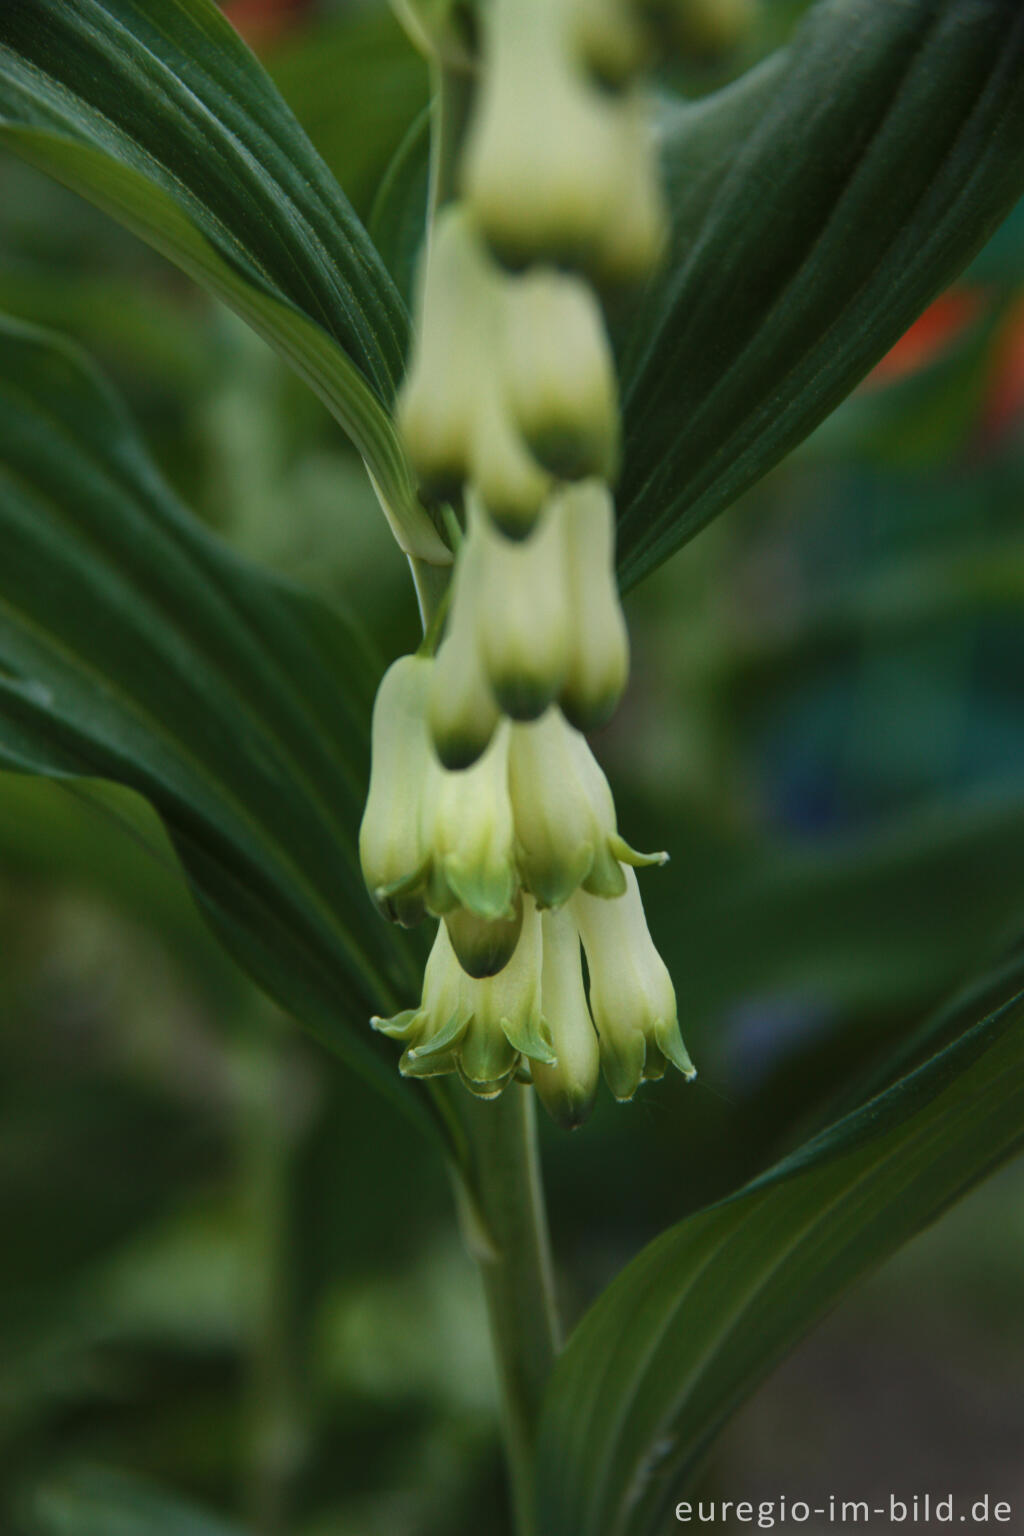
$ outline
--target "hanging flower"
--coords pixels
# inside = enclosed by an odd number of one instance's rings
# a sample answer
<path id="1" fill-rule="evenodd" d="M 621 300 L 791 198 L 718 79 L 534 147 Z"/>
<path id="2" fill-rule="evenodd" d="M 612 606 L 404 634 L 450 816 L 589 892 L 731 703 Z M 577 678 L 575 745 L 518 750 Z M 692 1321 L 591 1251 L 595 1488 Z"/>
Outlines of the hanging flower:
<path id="1" fill-rule="evenodd" d="M 601 900 L 581 891 L 572 899 L 571 910 L 583 941 L 590 975 L 590 1007 L 599 1034 L 601 1063 L 609 1087 L 616 1099 L 630 1100 L 641 1082 L 661 1077 L 669 1060 L 689 1079 L 697 1076 L 679 1031 L 675 993 L 668 970 L 654 945 L 647 926 L 635 873 L 625 868 L 625 893 L 616 900 Z"/>
<path id="2" fill-rule="evenodd" d="M 642 855 L 631 848 L 618 834 L 613 797 L 606 779 L 582 735 L 566 722 L 557 708 L 551 709 L 536 723 L 512 726 L 509 756 L 509 780 L 515 824 L 516 855 L 521 880 L 542 907 L 559 907 L 581 886 L 598 897 L 619 897 L 627 889 L 622 863 L 642 865 L 665 863 L 665 853 Z"/>

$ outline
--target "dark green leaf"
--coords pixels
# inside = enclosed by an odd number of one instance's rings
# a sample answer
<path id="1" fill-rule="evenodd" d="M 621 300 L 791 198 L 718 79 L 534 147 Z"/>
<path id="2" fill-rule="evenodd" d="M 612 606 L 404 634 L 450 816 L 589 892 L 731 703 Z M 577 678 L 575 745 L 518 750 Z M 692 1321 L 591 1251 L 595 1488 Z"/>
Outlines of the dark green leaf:
<path id="1" fill-rule="evenodd" d="M 672 249 L 666 269 L 639 307 L 620 350 L 626 430 L 624 470 L 619 492 L 621 577 L 629 585 L 666 558 L 801 440 L 843 398 L 979 248 L 1024 189 L 1024 10 L 1007 0 L 820 0 L 791 45 L 732 86 L 699 102 L 665 108 L 664 151 L 673 223 Z"/>
<path id="2" fill-rule="evenodd" d="M 414 122 L 395 155 L 380 186 L 370 217 L 370 231 L 377 246 L 404 297 L 411 302 L 416 264 L 425 229 L 429 194 L 431 113 L 426 108 Z"/>
<path id="3" fill-rule="evenodd" d="M 366 5 L 303 14 L 301 25 L 287 29 L 263 56 L 268 72 L 355 207 L 365 219 L 377 193 L 384 170 L 429 99 L 429 72 L 424 56 L 414 48 L 389 5 Z"/>
<path id="4" fill-rule="evenodd" d="M 679 839 L 687 849 L 686 859 L 672 860 L 660 877 L 652 919 L 655 933 L 685 980 L 685 1013 L 707 1040 L 728 1009 L 746 998 L 793 998 L 844 1014 L 885 1013 L 928 1006 L 977 962 L 1009 913 L 1024 909 L 1024 809 L 1017 794 L 960 805 L 948 802 L 862 836 L 832 836 L 810 847 L 781 841 L 761 841 L 694 822 Z"/>
<path id="5" fill-rule="evenodd" d="M 104 208 L 237 310 L 288 359 L 327 404 L 356 442 L 410 551 L 444 561 L 444 548 L 417 500 L 388 410 L 403 367 L 408 322 L 403 302 L 360 222 L 262 68 L 210 0 L 9 0 L 0 10 L 0 142 Z"/>
<path id="6" fill-rule="evenodd" d="M 0 776 L 0 872 L 86 891 L 145 927 L 188 963 L 192 972 L 215 986 L 221 999 L 226 988 L 237 993 L 240 977 L 199 917 L 159 820 L 142 799 L 107 784 L 65 780 L 51 781 L 11 773 Z"/>
<path id="7" fill-rule="evenodd" d="M 398 1077 L 392 1060 L 378 1050 L 365 1020 L 414 992 L 418 976 L 407 951 L 375 916 L 363 889 L 355 846 L 368 764 L 368 716 L 377 669 L 354 632 L 332 613 L 233 557 L 179 506 L 152 466 L 116 402 L 76 349 L 9 321 L 0 330 L 0 765 L 37 775 L 107 777 L 143 794 L 160 813 L 201 905 L 228 947 L 264 988 L 423 1124 L 433 1124 L 424 1099 Z"/>
<path id="8" fill-rule="evenodd" d="M 1024 1143 L 1024 951 L 1019 950 L 992 983 L 973 989 L 956 1012 L 940 1017 L 931 1040 L 951 1041 L 918 1068 L 734 1196 L 680 1223 L 651 1244 L 604 1293 L 577 1328 L 552 1378 L 539 1435 L 539 1536 L 649 1536 L 668 1527 L 668 1512 L 725 1420 L 779 1358 L 849 1285 L 931 1221 Z"/>

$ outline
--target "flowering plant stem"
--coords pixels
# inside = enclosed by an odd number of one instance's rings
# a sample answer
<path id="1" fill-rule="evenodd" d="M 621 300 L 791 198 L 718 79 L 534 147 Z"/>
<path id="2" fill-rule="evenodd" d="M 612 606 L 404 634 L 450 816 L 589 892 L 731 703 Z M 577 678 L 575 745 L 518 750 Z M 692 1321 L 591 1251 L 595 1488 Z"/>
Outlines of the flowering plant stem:
<path id="1" fill-rule="evenodd" d="M 534 1536 L 533 1468 L 536 1427 L 542 1395 L 561 1340 L 554 1288 L 550 1246 L 538 1149 L 534 1099 L 531 1089 L 514 1084 L 494 1102 L 473 1100 L 464 1108 L 471 1147 L 477 1205 L 486 1229 L 487 1242 L 470 1241 L 482 1275 L 503 1411 L 505 1443 L 513 1496 L 517 1536 Z"/>

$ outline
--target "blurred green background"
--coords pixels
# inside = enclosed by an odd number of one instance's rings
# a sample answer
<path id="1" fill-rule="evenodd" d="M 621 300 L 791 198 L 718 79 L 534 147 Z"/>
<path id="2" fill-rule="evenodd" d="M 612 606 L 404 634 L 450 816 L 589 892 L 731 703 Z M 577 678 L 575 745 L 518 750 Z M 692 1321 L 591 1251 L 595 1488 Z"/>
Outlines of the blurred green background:
<path id="1" fill-rule="evenodd" d="M 176 1501 L 220 1511 L 223 1524 L 195 1517 L 195 1536 L 459 1536 L 506 1531 L 493 1383 L 477 1278 L 459 1243 L 447 1182 L 407 1126 L 255 994 L 204 934 L 156 822 L 137 801 L 99 786 L 66 788 L 5 775 L 0 799 L 0 1529 L 30 1536 L 158 1534 Z M 602 1099 L 589 1127 L 571 1139 L 545 1125 L 545 1160 L 560 1282 L 570 1318 L 654 1232 L 751 1175 L 854 1096 L 879 1049 L 917 1021 L 1020 929 L 1024 898 L 1024 206 L 969 270 L 813 440 L 629 598 L 635 669 L 626 703 L 599 743 L 631 842 L 671 849 L 673 863 L 644 882 L 653 931 L 672 968 L 699 1083 L 651 1085 L 628 1110 Z M 77 336 L 121 387 L 168 478 L 229 542 L 355 612 L 387 656 L 414 645 L 418 630 L 410 582 L 358 465 L 323 409 L 246 328 L 100 214 L 18 164 L 0 159 L 0 309 Z M 1012 1167 L 851 1297 L 743 1411 L 712 1457 L 706 1488 L 724 1497 L 876 1497 L 932 1490 L 1024 1502 L 1024 1169 Z M 225 7 L 254 44 L 366 221 L 388 162 L 427 98 L 426 72 L 384 7 L 283 0 L 239 0 Z M 729 77 L 783 37 L 803 5 L 767 0 L 729 53 L 679 63 L 675 83 L 699 92 Z"/>

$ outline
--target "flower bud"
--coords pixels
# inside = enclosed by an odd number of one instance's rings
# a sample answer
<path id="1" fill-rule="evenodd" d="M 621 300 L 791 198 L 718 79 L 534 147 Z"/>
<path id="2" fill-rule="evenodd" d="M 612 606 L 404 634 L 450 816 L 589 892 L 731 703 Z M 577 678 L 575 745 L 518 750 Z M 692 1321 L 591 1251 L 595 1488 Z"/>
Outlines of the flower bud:
<path id="1" fill-rule="evenodd" d="M 490 920 L 480 917 L 460 906 L 446 913 L 444 918 L 452 946 L 462 967 L 472 978 L 481 979 L 497 974 L 508 962 L 516 948 L 522 927 L 523 906 L 521 893 L 517 893 L 512 917 Z"/>
<path id="2" fill-rule="evenodd" d="M 477 620 L 484 553 L 479 533 L 471 529 L 461 548 L 454 573 L 447 635 L 438 651 L 429 690 L 428 715 L 430 734 L 437 754 L 445 769 L 468 769 L 488 747 L 501 716 L 485 672 L 479 644 Z"/>
<path id="3" fill-rule="evenodd" d="M 566 489 L 561 498 L 565 542 L 571 636 L 568 667 L 559 702 L 566 717 L 579 731 L 593 730 L 607 721 L 616 707 L 626 683 L 629 664 L 628 636 L 617 588 L 614 557 L 615 537 L 614 507 L 607 487 L 597 480 Z"/>
<path id="4" fill-rule="evenodd" d="M 514 859 L 514 833 L 511 801 L 508 786 L 508 755 L 509 725 L 503 721 L 483 756 L 472 767 L 455 773 L 440 769 L 435 777 L 432 802 L 424 807 L 431 856 L 428 904 L 440 915 L 459 905 L 484 920 L 511 919 L 518 885 Z"/>
<path id="5" fill-rule="evenodd" d="M 639 865 L 665 862 L 665 854 L 643 855 L 632 850 L 618 834 L 614 804 L 608 783 L 582 735 L 567 723 L 554 707 L 534 724 L 512 726 L 509 756 L 509 780 L 515 825 L 517 859 L 521 880 L 541 907 L 561 907 L 580 885 L 596 895 L 611 898 L 622 894 L 626 887 L 620 860 Z"/>
<path id="6" fill-rule="evenodd" d="M 557 1059 L 554 1064 L 532 1062 L 532 1079 L 542 1103 L 555 1121 L 569 1130 L 582 1125 L 592 1109 L 598 1083 L 600 1058 L 598 1041 L 584 991 L 579 934 L 572 916 L 564 910 L 546 911 L 541 915 L 542 953 L 541 1005 Z"/>
<path id="7" fill-rule="evenodd" d="M 439 212 L 431 241 L 421 260 L 417 314 L 418 328 L 409 369 L 395 408 L 411 461 L 429 491 L 446 499 L 457 493 L 468 470 L 481 384 L 493 369 L 494 330 L 498 320 L 496 278 L 471 221 L 460 206 L 452 203 Z"/>
<path id="8" fill-rule="evenodd" d="M 424 823 L 424 811 L 431 803 L 440 774 L 431 745 L 426 716 L 428 692 L 433 664 L 429 658 L 405 655 L 387 670 L 378 690 L 372 715 L 370 788 L 359 834 L 360 861 L 369 893 L 385 917 L 410 927 L 424 916 L 424 893 L 430 866 L 430 845 Z"/>
<path id="9" fill-rule="evenodd" d="M 464 192 L 488 241 L 503 259 L 516 267 L 540 259 L 585 264 L 618 213 L 615 203 L 621 187 L 622 142 L 618 122 L 604 94 L 587 79 L 583 66 L 574 56 L 566 6 L 551 0 L 494 0 L 485 13 L 485 62 L 478 109 L 469 133 L 463 167 Z"/>
<path id="10" fill-rule="evenodd" d="M 509 405 L 528 446 L 542 466 L 564 480 L 591 475 L 613 478 L 618 456 L 618 407 L 613 364 L 600 309 L 591 289 L 580 278 L 542 268 L 509 280 L 503 293 L 504 327 L 503 365 Z"/>
<path id="11" fill-rule="evenodd" d="M 479 508 L 470 503 L 471 537 L 480 539 L 482 545 L 480 596 L 476 615 L 478 641 L 488 679 L 500 707 L 515 720 L 536 719 L 559 694 L 565 677 L 570 643 L 562 521 L 555 504 L 546 509 L 537 528 L 523 542 L 513 543 L 490 527 Z"/>
<path id="12" fill-rule="evenodd" d="M 696 1075 L 679 1031 L 675 993 L 668 971 L 650 938 L 634 871 L 625 869 L 626 892 L 616 900 L 602 900 L 581 892 L 572 899 L 571 912 L 582 937 L 590 975 L 590 1007 L 599 1034 L 601 1061 L 607 1083 L 617 1100 L 630 1100 L 642 1080 L 662 1075 L 666 1058 L 690 1080 Z"/>

